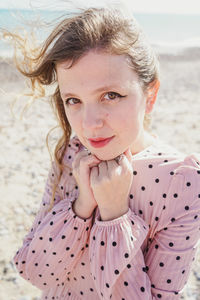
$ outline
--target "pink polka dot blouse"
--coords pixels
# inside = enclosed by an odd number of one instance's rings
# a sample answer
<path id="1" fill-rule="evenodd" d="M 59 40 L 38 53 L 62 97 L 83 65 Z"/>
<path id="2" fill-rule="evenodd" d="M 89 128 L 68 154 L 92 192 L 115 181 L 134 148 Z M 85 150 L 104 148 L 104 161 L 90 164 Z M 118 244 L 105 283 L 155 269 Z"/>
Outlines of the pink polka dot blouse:
<path id="1" fill-rule="evenodd" d="M 129 209 L 127 213 L 116 219 L 107 221 L 101 221 L 98 206 L 94 211 L 93 215 L 87 219 L 83 219 L 76 215 L 72 208 L 72 203 L 78 196 L 79 191 L 75 179 L 72 174 L 72 164 L 74 156 L 82 147 L 79 138 L 75 136 L 71 138 L 64 157 L 64 161 L 69 168 L 65 168 L 55 194 L 54 205 L 51 211 L 47 212 L 52 193 L 51 185 L 58 171 L 55 165 L 50 170 L 40 208 L 30 231 L 24 238 L 22 247 L 18 250 L 13 259 L 20 276 L 42 291 L 41 299 L 86 300 L 153 300 L 157 299 L 170 300 L 180 299 L 181 291 L 187 282 L 198 245 L 200 234 L 200 159 L 198 154 L 184 155 L 157 137 L 154 144 L 133 156 L 133 164 L 134 176 L 129 195 Z"/>

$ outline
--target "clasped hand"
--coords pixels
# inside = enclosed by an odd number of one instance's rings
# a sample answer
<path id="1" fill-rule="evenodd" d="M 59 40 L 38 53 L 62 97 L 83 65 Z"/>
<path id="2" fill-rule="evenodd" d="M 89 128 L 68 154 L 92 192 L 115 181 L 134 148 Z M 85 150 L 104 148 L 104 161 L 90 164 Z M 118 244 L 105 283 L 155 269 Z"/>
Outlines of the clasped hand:
<path id="1" fill-rule="evenodd" d="M 115 159 L 106 161 L 101 161 L 98 165 L 91 168 L 90 177 L 90 184 L 96 201 L 100 210 L 101 220 L 108 220 L 116 218 L 122 215 L 128 211 L 129 205 L 129 198 L 128 196 L 132 182 L 133 178 L 132 156 L 129 148 L 128 150 L 123 153 L 124 154 L 122 159 L 118 164 Z"/>
<path id="2" fill-rule="evenodd" d="M 117 163 L 115 159 L 107 161 L 101 161 L 94 154 L 88 155 L 87 149 L 84 149 L 76 154 L 72 165 L 73 173 L 79 188 L 78 204 L 84 212 L 84 215 L 90 216 L 97 205 L 100 211 L 101 219 L 104 220 L 110 220 L 119 217 L 128 211 L 129 204 L 128 201 L 128 193 L 129 193 L 133 178 L 132 157 L 130 150 L 125 151 L 122 160 Z"/>

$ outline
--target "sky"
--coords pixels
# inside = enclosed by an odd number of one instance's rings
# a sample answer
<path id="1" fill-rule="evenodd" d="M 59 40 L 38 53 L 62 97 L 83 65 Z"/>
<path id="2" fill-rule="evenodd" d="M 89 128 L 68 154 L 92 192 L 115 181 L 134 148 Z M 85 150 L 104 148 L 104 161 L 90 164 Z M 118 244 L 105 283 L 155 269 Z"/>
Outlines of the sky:
<path id="1" fill-rule="evenodd" d="M 128 3 L 132 6 L 133 12 L 148 13 L 163 13 L 184 14 L 200 14 L 200 1 L 198 0 L 142 0 L 122 0 Z M 0 8 L 26 8 L 24 9 L 30 8 L 30 0 L 0 0 Z M 55 10 L 55 0 L 31 0 L 34 6 L 42 8 L 49 8 L 53 7 Z M 64 5 L 65 5 L 65 0 L 56 0 L 56 9 Z M 98 3 L 100 0 L 78 0 L 74 2 L 81 1 L 93 3 Z M 57 5 L 59 1 L 61 5 Z M 105 0 L 108 1 L 114 1 L 112 0 Z M 113 0 L 116 1 L 118 0 Z"/>

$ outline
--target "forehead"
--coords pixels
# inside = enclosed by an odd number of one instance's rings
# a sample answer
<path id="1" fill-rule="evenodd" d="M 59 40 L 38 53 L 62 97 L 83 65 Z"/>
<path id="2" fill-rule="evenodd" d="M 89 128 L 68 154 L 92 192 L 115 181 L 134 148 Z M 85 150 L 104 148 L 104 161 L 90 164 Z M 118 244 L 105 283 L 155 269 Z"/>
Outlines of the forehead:
<path id="1" fill-rule="evenodd" d="M 123 82 L 129 83 L 138 81 L 138 77 L 136 73 L 128 64 L 128 58 L 124 55 L 117 55 L 100 52 L 93 51 L 91 50 L 77 61 L 70 67 L 72 61 L 66 61 L 57 63 L 56 68 L 59 83 L 65 82 L 65 83 L 70 85 L 74 83 L 84 85 L 89 83 L 98 84 L 100 82 L 104 84 L 110 84 L 114 83 L 119 84 L 123 84 Z"/>
<path id="2" fill-rule="evenodd" d="M 105 65 L 106 65 L 118 62 L 119 63 L 125 63 L 127 59 L 127 56 L 123 55 L 119 55 L 108 53 L 102 50 L 94 50 L 92 49 L 85 53 L 73 64 L 74 66 L 78 64 L 81 65 L 87 64 L 91 62 L 95 64 L 99 62 L 100 61 L 105 63 Z M 57 64 L 58 67 L 69 69 L 68 68 L 70 65 L 71 60 L 65 60 L 67 61 L 59 62 Z"/>

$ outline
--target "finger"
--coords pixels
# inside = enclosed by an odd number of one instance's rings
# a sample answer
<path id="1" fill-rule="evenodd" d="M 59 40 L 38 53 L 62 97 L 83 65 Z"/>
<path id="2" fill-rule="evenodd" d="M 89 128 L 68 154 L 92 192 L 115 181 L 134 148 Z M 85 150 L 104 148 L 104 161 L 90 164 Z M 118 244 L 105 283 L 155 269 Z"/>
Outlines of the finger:
<path id="1" fill-rule="evenodd" d="M 122 156 L 122 159 L 120 160 L 118 164 L 125 170 L 127 170 L 127 169 L 131 171 L 133 171 L 132 161 L 132 157 L 130 153 L 131 152 L 127 152 L 130 150 L 125 151 L 126 153 L 125 155 L 123 152 Z"/>
<path id="2" fill-rule="evenodd" d="M 88 151 L 86 150 L 84 150 L 80 152 L 76 155 L 72 164 L 72 167 L 75 168 L 79 167 L 81 161 L 85 161 L 83 162 L 88 163 L 86 162 L 90 163 L 92 161 L 100 162 L 100 160 L 95 156 L 91 154 L 88 155 Z"/>
<path id="3" fill-rule="evenodd" d="M 81 172 L 84 168 L 85 170 L 88 169 L 88 171 L 91 167 L 96 166 L 101 162 L 93 156 L 92 155 L 90 156 L 86 156 L 82 157 L 80 161 L 79 160 L 79 165 L 77 165 L 77 168 L 81 169 L 80 170 Z"/>
<path id="4" fill-rule="evenodd" d="M 98 176 L 98 166 L 97 168 L 96 166 L 92 168 L 90 174 L 90 180 L 91 186 L 96 183 Z"/>
<path id="5" fill-rule="evenodd" d="M 102 161 L 101 164 L 100 162 L 98 166 L 99 170 L 99 177 L 101 178 L 105 176 L 106 176 L 107 172 L 108 174 L 108 169 L 107 162 L 106 161 Z"/>
<path id="6" fill-rule="evenodd" d="M 79 162 L 81 158 L 85 156 L 90 156 L 90 155 L 96 158 L 97 160 L 98 158 L 94 155 L 89 151 L 89 150 L 85 148 L 85 149 L 79 152 L 75 155 L 75 160 L 79 160 Z"/>
<path id="7" fill-rule="evenodd" d="M 116 168 L 118 165 L 117 161 L 114 159 L 110 160 L 108 160 L 107 163 L 108 171 L 111 169 Z"/>
<path id="8" fill-rule="evenodd" d="M 72 165 L 73 169 L 74 168 L 78 165 L 79 165 L 80 160 L 82 157 L 87 155 L 87 153 L 86 149 L 83 150 L 75 154 L 74 159 Z"/>
<path id="9" fill-rule="evenodd" d="M 123 158 L 124 159 L 126 157 L 125 154 L 121 153 L 123 154 L 121 154 L 115 158 L 114 157 L 114 162 L 115 160 L 118 165 L 119 165 Z"/>
<path id="10" fill-rule="evenodd" d="M 131 163 L 133 158 L 132 155 L 130 148 L 129 148 L 122 154 L 124 154 L 130 163 Z"/>
<path id="11" fill-rule="evenodd" d="M 118 173 L 119 174 L 121 174 L 122 169 L 120 165 L 114 160 L 116 159 L 111 160 L 107 161 L 108 169 L 108 174 L 109 178 L 112 178 L 112 175 L 114 171 Z"/>
<path id="12" fill-rule="evenodd" d="M 86 155 L 86 156 L 81 157 L 80 161 L 79 159 L 79 164 L 77 163 L 73 169 L 72 171 L 73 175 L 76 179 L 78 181 L 80 177 L 85 179 L 86 177 L 87 179 L 91 171 L 91 168 L 98 165 L 101 162 L 95 158 L 97 157 L 91 156 Z"/>

